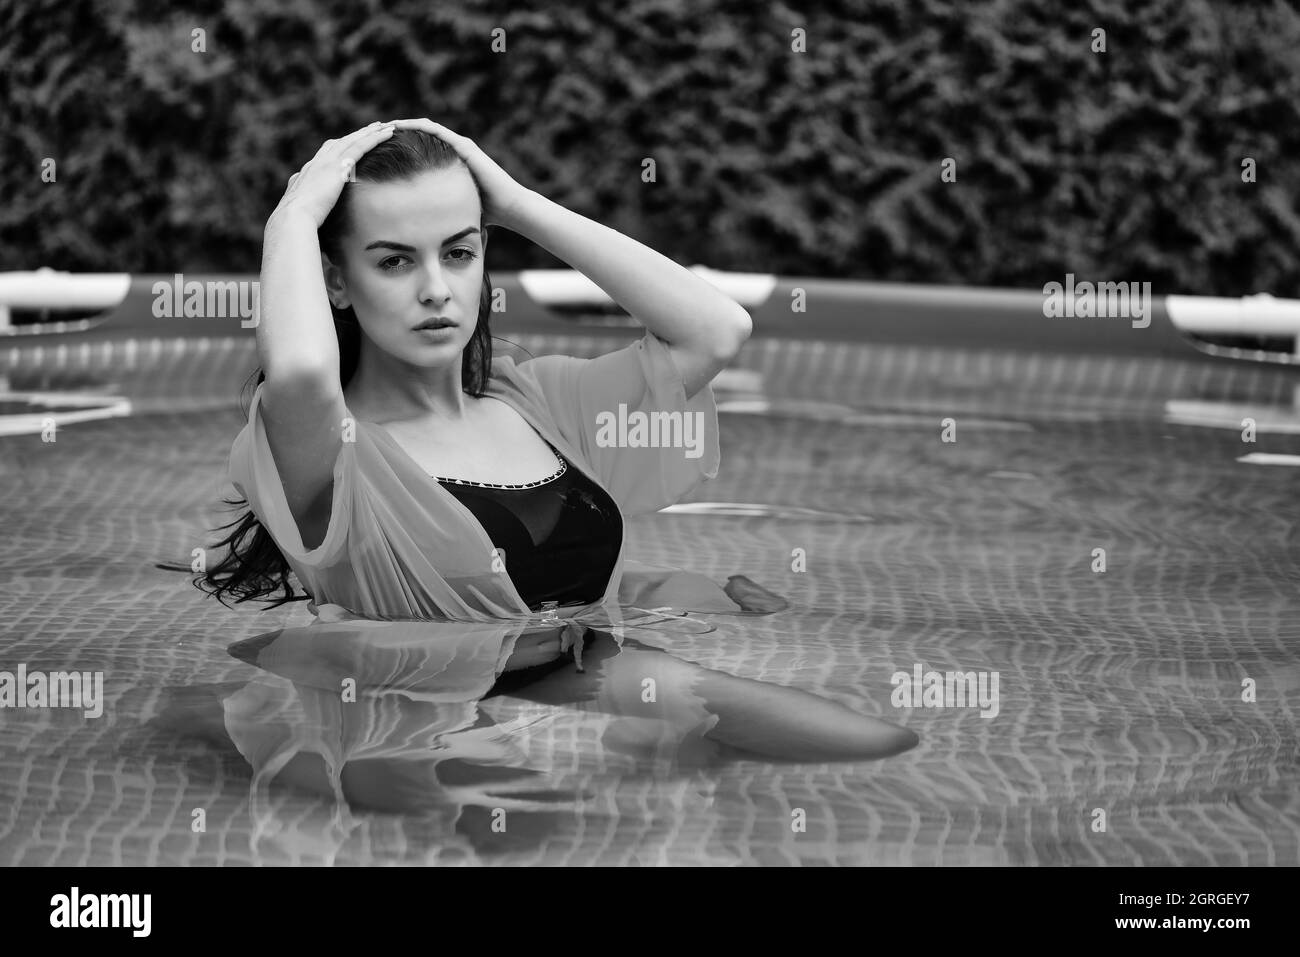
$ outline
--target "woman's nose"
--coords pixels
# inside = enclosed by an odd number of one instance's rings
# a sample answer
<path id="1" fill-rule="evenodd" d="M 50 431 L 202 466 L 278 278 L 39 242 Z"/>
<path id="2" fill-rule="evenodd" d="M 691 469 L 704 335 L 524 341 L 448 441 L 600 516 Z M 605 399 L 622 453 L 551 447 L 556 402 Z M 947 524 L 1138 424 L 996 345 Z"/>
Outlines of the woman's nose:
<path id="1" fill-rule="evenodd" d="M 440 268 L 437 265 L 425 268 L 419 294 L 422 302 L 439 303 L 447 301 L 450 297 L 450 289 Z"/>

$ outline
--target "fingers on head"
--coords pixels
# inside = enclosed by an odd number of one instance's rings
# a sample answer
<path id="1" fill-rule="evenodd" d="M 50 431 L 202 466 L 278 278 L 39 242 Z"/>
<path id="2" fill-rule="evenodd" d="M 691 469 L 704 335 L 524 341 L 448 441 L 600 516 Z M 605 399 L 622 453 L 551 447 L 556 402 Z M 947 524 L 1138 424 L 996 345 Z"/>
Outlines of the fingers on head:
<path id="1" fill-rule="evenodd" d="M 377 121 L 369 125 L 360 129 L 349 135 L 347 139 L 350 142 L 378 136 L 388 131 L 383 123 Z"/>
<path id="2" fill-rule="evenodd" d="M 342 138 L 332 138 L 325 140 L 313 160 L 323 156 L 341 154 L 354 160 L 365 152 L 392 131 L 381 124 L 376 123 L 353 132 Z M 311 161 L 303 167 L 302 172 L 306 171 Z"/>
<path id="3" fill-rule="evenodd" d="M 438 133 L 445 132 L 445 129 L 439 125 L 426 118 L 412 118 L 395 121 L 397 126 L 404 128 L 420 129 L 426 132 L 433 133 Z"/>
<path id="4" fill-rule="evenodd" d="M 381 125 L 373 125 L 358 131 L 341 144 L 341 151 L 343 156 L 355 160 L 373 148 L 394 132 L 392 128 Z"/>
<path id="5" fill-rule="evenodd" d="M 377 128 L 372 124 L 340 137 L 327 139 L 323 144 L 320 152 L 345 148 L 357 140 L 375 132 Z"/>
<path id="6" fill-rule="evenodd" d="M 339 162 L 346 166 L 354 165 L 360 158 L 380 143 L 390 131 L 386 130 L 380 135 L 358 141 L 347 145 L 339 154 Z"/>

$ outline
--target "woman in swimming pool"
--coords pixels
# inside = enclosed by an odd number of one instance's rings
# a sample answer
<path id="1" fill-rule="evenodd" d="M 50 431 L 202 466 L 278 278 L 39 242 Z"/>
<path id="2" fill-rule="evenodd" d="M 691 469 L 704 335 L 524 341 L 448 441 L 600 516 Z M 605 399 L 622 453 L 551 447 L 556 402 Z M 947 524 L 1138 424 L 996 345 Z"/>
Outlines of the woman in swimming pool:
<path id="1" fill-rule="evenodd" d="M 248 599 L 284 587 L 291 568 L 310 593 L 321 620 L 368 619 L 485 622 L 515 619 L 538 609 L 655 603 L 657 585 L 631 594 L 624 576 L 622 516 L 661 509 L 718 472 L 717 419 L 709 382 L 735 357 L 751 331 L 748 313 L 696 275 L 645 246 L 522 187 L 472 141 L 426 119 L 377 123 L 327 143 L 290 181 L 266 226 L 257 343 L 262 370 L 246 426 L 231 449 L 231 476 L 251 510 L 229 540 L 232 555 L 206 575 L 207 582 Z M 546 355 L 520 363 L 490 356 L 491 287 L 484 264 L 490 225 L 521 232 L 593 280 L 648 329 L 639 342 L 594 360 Z M 798 690 L 709 671 L 627 638 L 640 672 L 689 687 L 710 712 L 713 736 L 731 746 L 776 757 L 816 760 L 884 757 L 914 746 L 914 733 Z M 560 626 L 518 636 L 500 669 L 512 694 L 549 702 L 586 700 L 619 669 L 619 644 L 597 643 L 582 671 L 583 640 Z M 596 418 L 625 408 L 647 416 L 664 412 L 704 420 L 705 452 L 692 457 L 669 447 L 613 447 L 599 436 Z M 628 711 L 645 710 L 635 683 L 629 687 Z M 238 554 L 234 540 L 254 531 L 253 546 Z M 573 650 L 578 669 L 560 668 Z M 605 692 L 602 707 L 620 708 Z"/>

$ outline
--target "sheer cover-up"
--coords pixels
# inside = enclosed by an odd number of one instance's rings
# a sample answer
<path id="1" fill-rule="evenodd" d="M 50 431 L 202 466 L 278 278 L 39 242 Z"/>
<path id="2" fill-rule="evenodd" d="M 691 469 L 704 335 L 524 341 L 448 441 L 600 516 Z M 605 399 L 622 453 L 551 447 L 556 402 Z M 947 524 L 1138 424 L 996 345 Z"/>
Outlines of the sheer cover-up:
<path id="1" fill-rule="evenodd" d="M 356 620 L 499 623 L 507 656 L 520 630 L 557 617 L 609 628 L 617 636 L 623 608 L 735 613 L 741 610 L 716 583 L 700 574 L 626 559 L 626 535 L 603 598 L 588 605 L 540 614 L 531 612 L 495 555 L 492 541 L 470 511 L 405 453 L 383 426 L 357 418 L 336 459 L 329 526 L 319 546 L 307 549 L 291 514 L 260 414 L 262 385 L 254 392 L 248 422 L 232 443 L 229 478 L 283 552 L 295 575 L 314 599 L 308 608 L 319 621 Z M 512 406 L 547 441 L 612 497 L 623 517 L 649 513 L 675 503 L 718 472 L 720 460 L 716 403 L 708 383 L 688 401 L 681 376 L 664 342 L 649 332 L 623 348 L 592 359 L 550 354 L 518 362 L 511 356 L 494 356 L 486 394 Z M 700 420 L 698 458 L 682 447 L 608 447 L 597 442 L 599 413 L 621 414 L 623 406 L 629 419 L 663 413 Z"/>

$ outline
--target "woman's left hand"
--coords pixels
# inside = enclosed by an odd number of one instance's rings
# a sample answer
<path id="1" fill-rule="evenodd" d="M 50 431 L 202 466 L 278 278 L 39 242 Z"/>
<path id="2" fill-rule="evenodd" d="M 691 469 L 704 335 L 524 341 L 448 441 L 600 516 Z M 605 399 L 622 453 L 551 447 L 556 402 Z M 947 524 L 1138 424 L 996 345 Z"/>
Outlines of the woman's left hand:
<path id="1" fill-rule="evenodd" d="M 425 118 L 392 121 L 397 129 L 416 129 L 435 135 L 453 148 L 470 169 L 483 191 L 484 216 L 487 225 L 501 225 L 514 230 L 518 220 L 518 211 L 525 197 L 531 192 L 520 185 L 469 138 L 455 133 L 446 127 Z"/>

